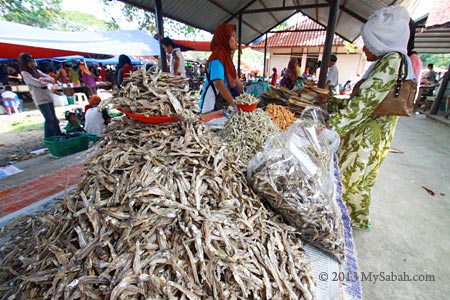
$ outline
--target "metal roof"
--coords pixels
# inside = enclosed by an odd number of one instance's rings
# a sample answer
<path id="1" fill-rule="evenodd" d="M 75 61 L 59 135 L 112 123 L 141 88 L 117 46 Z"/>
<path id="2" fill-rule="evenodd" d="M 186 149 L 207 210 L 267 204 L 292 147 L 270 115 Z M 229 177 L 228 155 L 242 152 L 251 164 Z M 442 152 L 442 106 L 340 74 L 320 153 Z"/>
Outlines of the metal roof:
<path id="1" fill-rule="evenodd" d="M 278 32 L 267 38 L 267 47 L 271 48 L 278 47 L 276 48 L 289 47 L 315 47 L 324 45 L 326 36 L 326 28 L 319 24 L 308 18 L 306 18 L 295 25 L 287 28 L 284 31 Z M 333 45 L 343 45 L 342 38 L 334 34 Z M 265 48 L 265 40 L 263 40 L 251 46 L 251 48 Z"/>
<path id="2" fill-rule="evenodd" d="M 414 42 L 414 50 L 419 53 L 450 53 L 450 23 L 445 21 L 445 25 L 429 27 L 424 26 L 429 23 L 429 17 L 426 16 L 416 21 L 416 30 Z"/>
<path id="3" fill-rule="evenodd" d="M 327 26 L 329 11 L 329 1 L 325 0 L 187 0 L 183 1 L 175 0 L 163 0 L 162 5 L 163 16 L 212 33 L 219 24 L 224 23 L 239 24 L 239 15 L 242 14 L 242 30 L 241 43 L 248 44 L 298 12 L 302 13 L 322 25 Z M 391 5 L 403 5 L 412 13 L 417 8 L 419 0 L 341 0 L 339 13 L 337 19 L 336 34 L 351 42 L 359 36 L 361 27 L 370 15 L 378 9 Z M 123 2 L 149 11 L 155 12 L 155 0 L 119 0 Z"/>

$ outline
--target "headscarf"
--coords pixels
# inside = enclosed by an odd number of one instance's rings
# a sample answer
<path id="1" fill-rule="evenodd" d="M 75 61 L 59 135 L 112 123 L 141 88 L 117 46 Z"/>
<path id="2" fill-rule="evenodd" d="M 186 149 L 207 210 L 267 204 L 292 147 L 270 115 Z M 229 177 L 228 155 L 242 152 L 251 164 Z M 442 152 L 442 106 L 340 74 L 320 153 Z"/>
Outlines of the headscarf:
<path id="1" fill-rule="evenodd" d="M 122 68 L 125 64 L 131 65 L 131 60 L 127 55 L 123 54 L 122 54 L 119 56 L 117 68 L 118 69 Z"/>
<path id="2" fill-rule="evenodd" d="M 296 82 L 298 76 L 297 71 L 295 64 L 297 62 L 297 58 L 291 58 L 288 64 L 288 66 L 286 72 L 284 76 L 289 78 L 289 82 L 294 83 Z"/>
<path id="3" fill-rule="evenodd" d="M 224 66 L 225 71 L 225 75 L 228 81 L 229 85 L 232 90 L 237 85 L 235 81 L 237 74 L 232 59 L 232 50 L 230 47 L 229 43 L 232 33 L 236 31 L 236 25 L 230 24 L 220 24 L 215 30 L 214 35 L 211 42 L 211 49 L 212 53 L 206 63 L 205 68 L 206 69 L 211 61 L 215 59 L 219 59 Z"/>
<path id="4" fill-rule="evenodd" d="M 89 104 L 92 106 L 98 105 L 101 101 L 101 98 L 99 96 L 95 95 L 93 95 L 89 100 Z"/>
<path id="5" fill-rule="evenodd" d="M 34 57 L 28 53 L 24 53 L 26 52 L 19 54 L 18 60 L 19 70 L 22 71 L 20 72 L 25 71 L 29 73 L 34 77 L 36 78 L 40 78 L 41 77 L 37 69 L 38 68 L 30 68 L 28 65 L 29 61 L 30 61 L 35 58 Z"/>
<path id="6" fill-rule="evenodd" d="M 85 62 L 80 62 L 79 69 L 80 67 L 81 72 L 87 74 L 87 75 L 91 75 L 91 73 L 86 67 L 84 63 Z"/>
<path id="7" fill-rule="evenodd" d="M 410 34 L 409 25 L 410 17 L 406 8 L 399 6 L 389 6 L 381 9 L 372 14 L 361 29 L 361 35 L 367 49 L 375 55 L 380 56 L 390 52 L 399 52 L 407 56 L 407 46 Z"/>

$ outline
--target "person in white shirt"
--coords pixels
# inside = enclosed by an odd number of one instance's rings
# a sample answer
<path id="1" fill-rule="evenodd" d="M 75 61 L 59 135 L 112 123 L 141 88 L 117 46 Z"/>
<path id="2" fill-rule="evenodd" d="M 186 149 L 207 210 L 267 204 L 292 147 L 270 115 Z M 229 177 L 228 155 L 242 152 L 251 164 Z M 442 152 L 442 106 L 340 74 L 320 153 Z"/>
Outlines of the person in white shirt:
<path id="1" fill-rule="evenodd" d="M 101 98 L 97 95 L 93 95 L 89 101 L 91 107 L 86 111 L 85 120 L 85 130 L 88 134 L 95 135 L 99 135 L 104 134 L 107 128 L 107 124 L 109 123 L 111 118 L 107 116 L 107 112 L 104 110 L 99 110 L 98 106 L 101 102 Z"/>
<path id="2" fill-rule="evenodd" d="M 175 44 L 174 43 L 170 38 L 166 37 L 161 40 L 161 42 L 162 46 L 170 58 L 170 73 L 171 73 L 178 76 L 185 77 L 186 77 L 185 65 L 185 61 L 180 49 L 181 48 L 175 48 Z"/>
<path id="3" fill-rule="evenodd" d="M 334 91 L 336 87 L 338 87 L 339 76 L 339 72 L 336 65 L 337 59 L 336 55 L 331 55 L 330 58 L 328 72 L 327 76 L 326 81 L 325 89 L 329 89 Z"/>

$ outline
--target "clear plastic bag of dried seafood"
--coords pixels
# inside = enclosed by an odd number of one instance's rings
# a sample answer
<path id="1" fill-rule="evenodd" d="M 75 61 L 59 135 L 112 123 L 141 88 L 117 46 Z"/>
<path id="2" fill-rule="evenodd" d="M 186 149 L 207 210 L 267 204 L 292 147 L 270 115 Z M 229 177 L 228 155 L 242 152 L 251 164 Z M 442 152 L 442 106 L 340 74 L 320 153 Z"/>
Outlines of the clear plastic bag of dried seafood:
<path id="1" fill-rule="evenodd" d="M 264 151 L 260 152 L 249 162 L 247 170 L 247 179 L 250 185 L 263 201 L 284 218 L 286 222 L 298 229 L 301 234 L 302 239 L 331 254 L 341 263 L 344 259 L 344 231 L 340 212 L 335 199 L 335 186 L 332 153 L 326 141 L 320 134 L 320 125 L 312 121 L 298 121 L 287 132 L 274 135 L 269 139 L 265 145 Z"/>
<path id="2" fill-rule="evenodd" d="M 300 118 L 302 120 L 309 120 L 317 122 L 323 126 L 325 126 L 325 125 L 329 118 L 330 117 L 328 112 L 327 111 L 315 106 L 307 106 L 302 112 Z"/>

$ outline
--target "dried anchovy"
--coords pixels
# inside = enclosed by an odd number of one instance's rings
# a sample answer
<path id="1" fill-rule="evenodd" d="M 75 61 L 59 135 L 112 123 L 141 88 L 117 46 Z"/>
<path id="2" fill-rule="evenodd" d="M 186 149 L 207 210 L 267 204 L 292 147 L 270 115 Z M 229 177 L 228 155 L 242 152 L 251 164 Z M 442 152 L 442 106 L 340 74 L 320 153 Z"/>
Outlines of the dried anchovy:
<path id="1" fill-rule="evenodd" d="M 260 109 L 256 109 L 254 112 L 237 112 L 227 121 L 221 133 L 221 136 L 225 142 L 229 145 L 231 152 L 238 156 L 246 165 L 255 154 L 263 149 L 264 144 L 269 136 L 280 131 L 280 130 L 273 122 L 266 112 Z"/>
<path id="2" fill-rule="evenodd" d="M 0 250 L 0 281 L 1 299 L 21 298 L 26 299 L 191 299 L 315 299 L 315 285 L 297 232 L 267 211 L 247 184 L 244 175 L 245 165 L 232 159 L 225 146 L 214 142 L 209 130 L 202 124 L 188 120 L 156 126 L 139 123 L 133 120 L 124 119 L 112 125 L 110 132 L 95 145 L 86 161 L 86 174 L 71 196 L 52 210 L 38 216 L 21 218 L 6 228 L 12 238 L 4 242 Z"/>
<path id="3" fill-rule="evenodd" d="M 189 79 L 176 76 L 172 74 L 158 71 L 153 67 L 146 72 L 144 67 L 136 71 L 131 73 L 130 77 L 124 79 L 121 89 L 113 95 L 113 97 L 104 104 L 113 104 L 115 108 L 120 108 L 127 112 L 142 113 L 148 116 L 167 116 L 180 115 L 186 111 L 197 111 L 198 107 L 189 92 L 189 87 L 188 83 Z"/>
<path id="4" fill-rule="evenodd" d="M 300 231 L 302 239 L 333 255 L 340 262 L 344 261 L 344 233 L 342 220 L 334 201 L 334 193 L 329 194 L 325 193 L 323 188 L 326 175 L 322 171 L 315 174 L 308 174 L 303 167 L 288 149 L 273 149 L 268 151 L 259 153 L 248 165 L 256 166 L 248 173 L 248 178 L 254 190 L 272 209 L 278 213 L 291 225 L 295 227 Z M 311 148 L 309 153 L 315 153 L 315 157 L 304 155 L 302 159 L 307 159 L 326 172 L 330 165 L 330 160 Z"/>
<path id="5" fill-rule="evenodd" d="M 256 97 L 250 94 L 246 93 L 243 93 L 234 99 L 236 100 L 234 100 L 236 104 L 244 104 L 248 105 L 253 104 L 257 102 L 259 102 L 259 98 Z"/>

